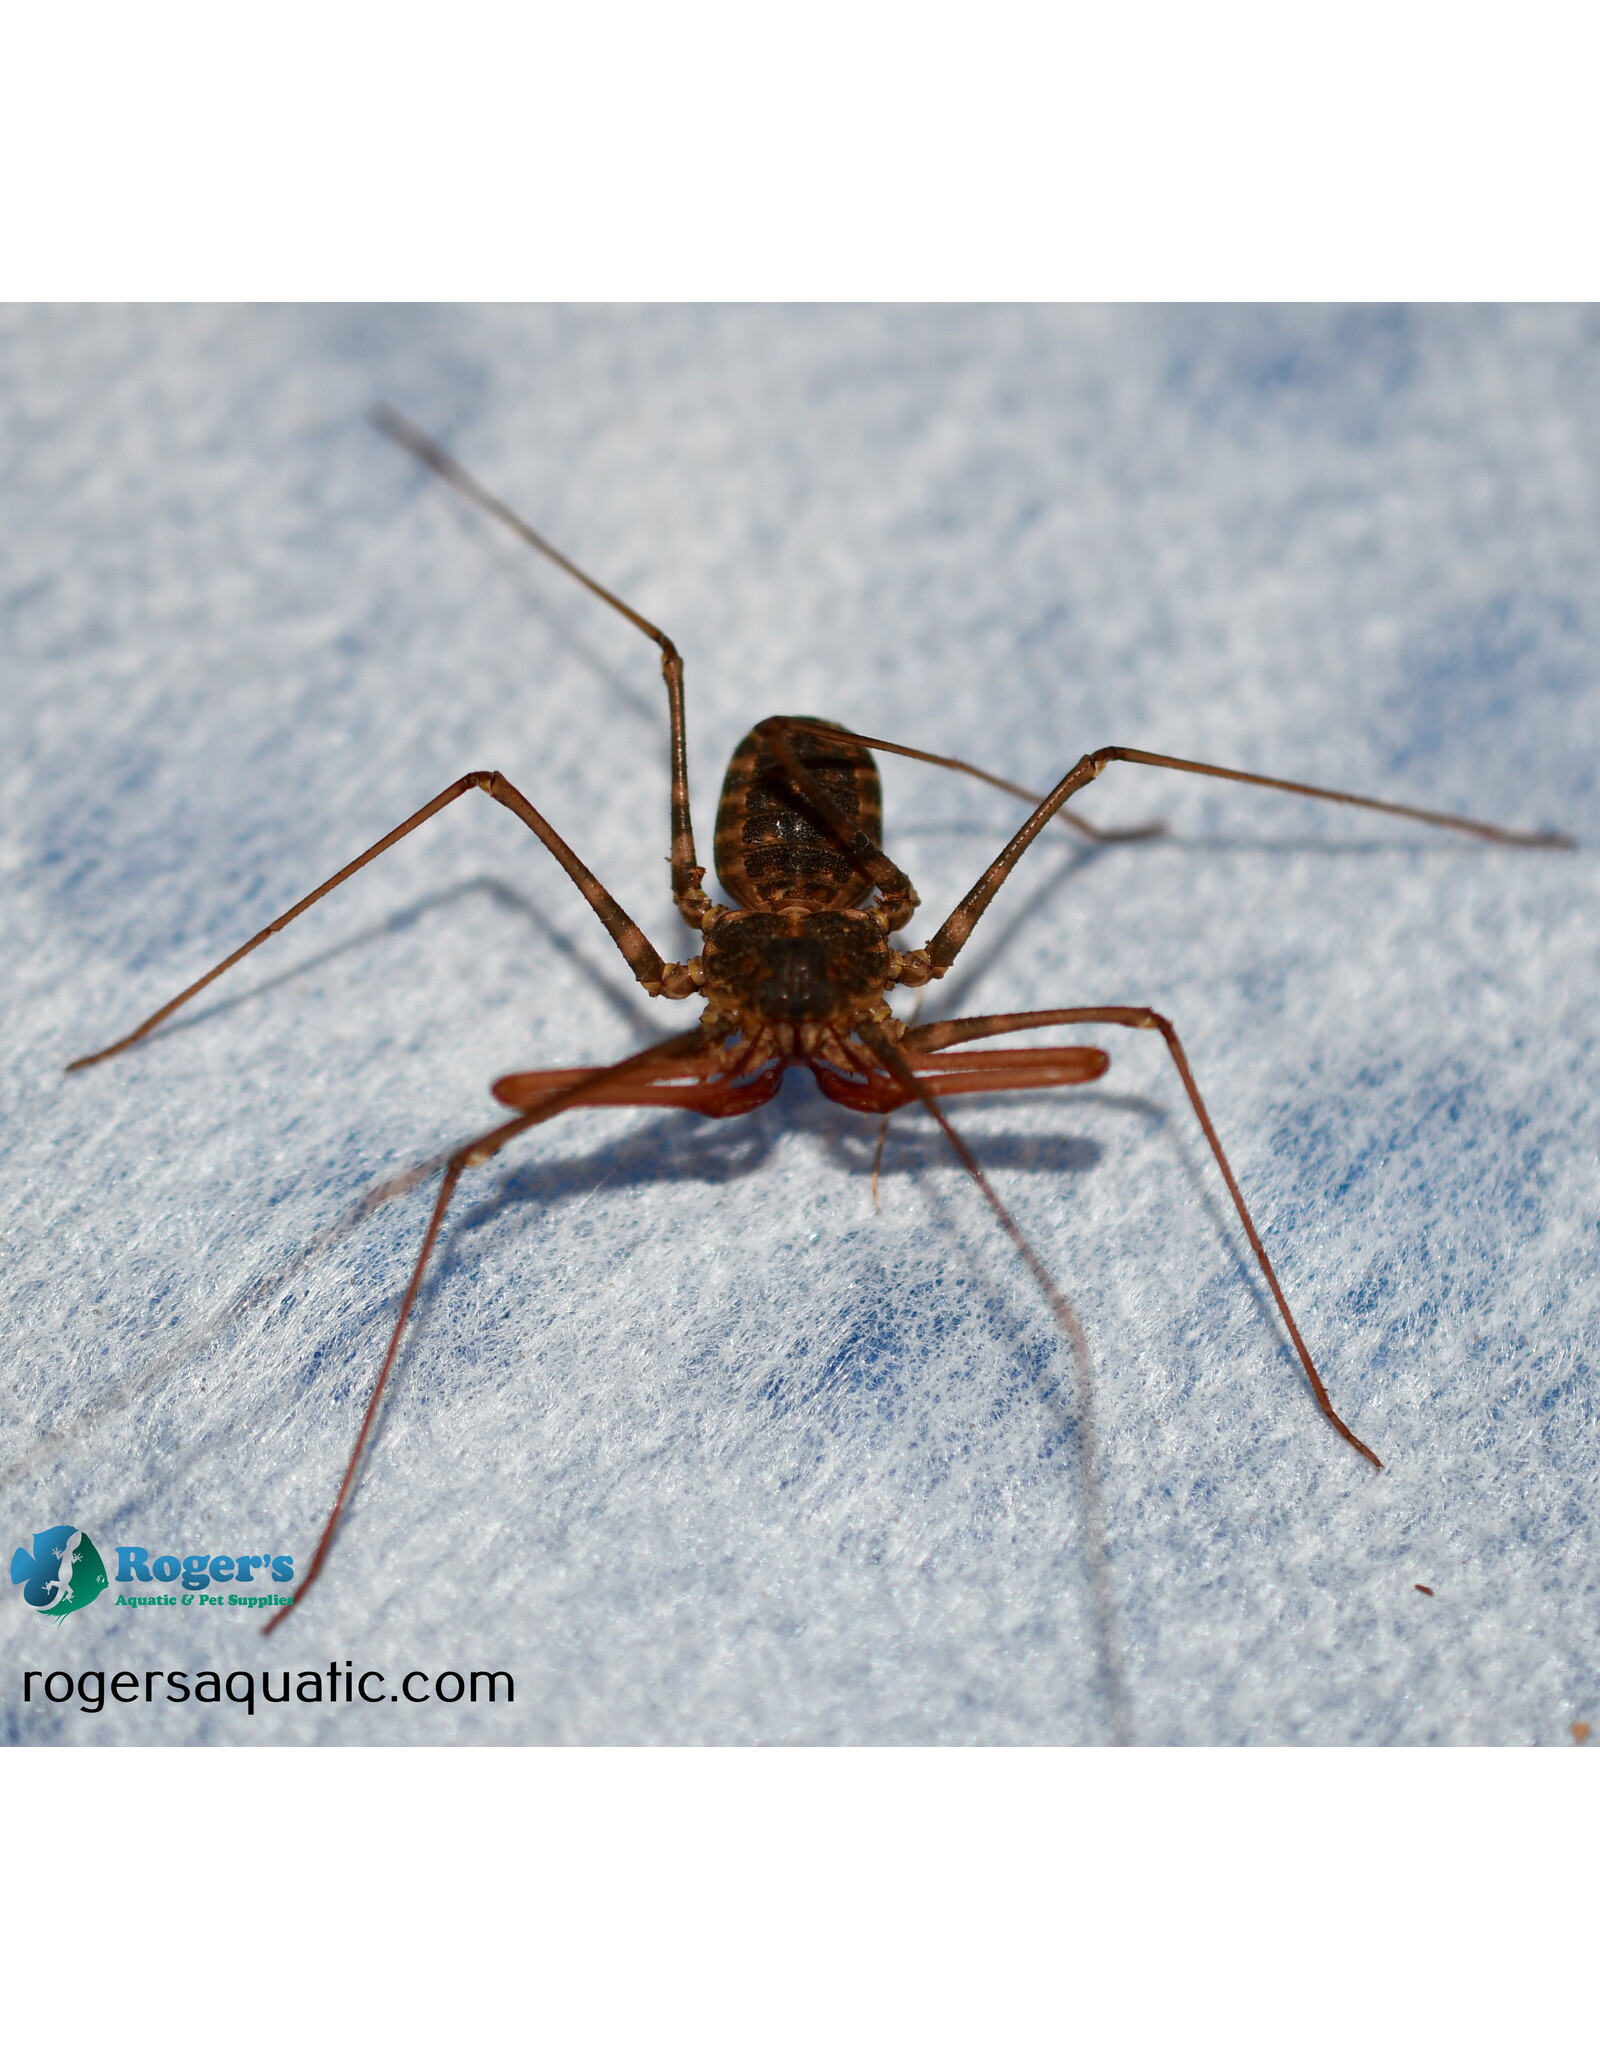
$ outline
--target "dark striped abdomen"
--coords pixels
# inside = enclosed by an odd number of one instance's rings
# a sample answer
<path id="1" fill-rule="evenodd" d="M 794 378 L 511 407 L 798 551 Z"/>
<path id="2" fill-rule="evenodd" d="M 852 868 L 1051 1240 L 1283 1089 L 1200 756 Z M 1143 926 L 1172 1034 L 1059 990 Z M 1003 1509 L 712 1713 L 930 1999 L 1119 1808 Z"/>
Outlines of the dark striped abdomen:
<path id="1" fill-rule="evenodd" d="M 719 803 L 714 840 L 715 869 L 723 886 L 739 905 L 749 909 L 846 909 L 863 901 L 873 884 L 857 870 L 836 838 L 807 808 L 784 777 L 767 745 L 752 732 L 743 739 L 730 760 Z M 832 736 L 841 730 L 827 721 L 806 719 L 790 729 L 796 755 L 855 829 L 864 830 L 876 845 L 882 842 L 882 796 L 878 773 L 868 750 L 852 740 Z"/>

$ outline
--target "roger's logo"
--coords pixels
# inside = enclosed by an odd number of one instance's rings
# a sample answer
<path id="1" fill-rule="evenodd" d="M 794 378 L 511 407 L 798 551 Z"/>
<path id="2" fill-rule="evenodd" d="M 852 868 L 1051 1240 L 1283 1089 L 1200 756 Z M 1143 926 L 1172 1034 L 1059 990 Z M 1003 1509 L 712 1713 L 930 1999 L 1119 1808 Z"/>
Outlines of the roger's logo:
<path id="1" fill-rule="evenodd" d="M 11 1583 L 23 1585 L 25 1602 L 37 1611 L 58 1621 L 93 1602 L 106 1588 L 109 1580 L 103 1563 L 88 1534 L 67 1524 L 35 1534 L 32 1551 L 18 1547 L 11 1562 Z"/>

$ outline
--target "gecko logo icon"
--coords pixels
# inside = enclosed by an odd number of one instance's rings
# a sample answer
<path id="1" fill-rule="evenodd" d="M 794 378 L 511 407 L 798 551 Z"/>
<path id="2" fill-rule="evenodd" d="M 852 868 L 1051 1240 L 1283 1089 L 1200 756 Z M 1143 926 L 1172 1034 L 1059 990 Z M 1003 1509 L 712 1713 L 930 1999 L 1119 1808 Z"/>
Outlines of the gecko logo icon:
<path id="1" fill-rule="evenodd" d="M 108 1576 L 103 1561 L 87 1533 L 68 1524 L 34 1534 L 32 1551 L 18 1547 L 11 1562 L 11 1583 L 22 1585 L 25 1602 L 36 1611 L 58 1621 L 91 1603 L 107 1588 Z"/>

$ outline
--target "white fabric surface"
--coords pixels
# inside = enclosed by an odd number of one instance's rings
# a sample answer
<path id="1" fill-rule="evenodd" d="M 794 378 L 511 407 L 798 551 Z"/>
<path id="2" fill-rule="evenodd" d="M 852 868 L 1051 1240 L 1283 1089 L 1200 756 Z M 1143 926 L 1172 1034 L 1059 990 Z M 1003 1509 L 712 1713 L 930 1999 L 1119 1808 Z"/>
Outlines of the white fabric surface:
<path id="1" fill-rule="evenodd" d="M 486 1085 L 508 1069 L 616 1058 L 693 1013 L 643 996 L 578 895 L 511 817 L 477 797 L 430 824 L 119 1062 L 63 1076 L 467 768 L 502 767 L 675 958 L 694 949 L 666 892 L 666 708 L 650 647 L 369 429 L 364 409 L 389 398 L 678 641 L 687 661 L 692 782 L 703 858 L 725 759 L 751 722 L 777 709 L 824 715 L 1045 787 L 1089 747 L 1116 741 L 1579 835 L 1577 853 L 1515 852 L 1278 796 L 1116 768 L 1081 803 L 1099 821 L 1169 820 L 1165 842 L 1092 851 L 1056 827 L 1033 850 L 924 1014 L 1147 1000 L 1171 1014 L 1337 1405 L 1388 1464 L 1373 1474 L 1320 1419 L 1158 1040 L 1107 1029 L 1112 1074 L 1095 1088 L 956 1104 L 955 1116 L 1084 1319 L 1093 1350 L 1107 1564 L 1093 1569 L 1070 1365 L 1028 1275 L 919 1111 L 895 1119 L 877 1215 L 868 1193 L 875 1124 L 827 1104 L 802 1072 L 764 1112 L 721 1126 L 663 1112 L 582 1112 L 532 1135 L 464 1185 L 352 1512 L 320 1586 L 267 1644 L 238 1616 L 91 1608 L 60 1626 L 4 1604 L 7 1741 L 1105 1742 L 1117 1729 L 1097 1596 L 1126 1673 L 1123 1731 L 1142 1743 L 1554 1743 L 1599 1705 L 1595 1533 L 1595 597 L 1600 521 L 1600 323 L 1591 311 L 422 310 L 12 311 L 0 318 L 3 730 L 5 1544 L 71 1520 L 101 1545 L 312 1551 L 432 1201 L 432 1181 L 345 1226 L 371 1186 L 495 1120 Z M 45 1666 L 512 1670 L 516 1706 L 23 1711 L 15 1672 Z M 889 849 L 919 884 L 923 940 L 1022 816 L 1011 800 L 931 769 L 885 760 Z"/>

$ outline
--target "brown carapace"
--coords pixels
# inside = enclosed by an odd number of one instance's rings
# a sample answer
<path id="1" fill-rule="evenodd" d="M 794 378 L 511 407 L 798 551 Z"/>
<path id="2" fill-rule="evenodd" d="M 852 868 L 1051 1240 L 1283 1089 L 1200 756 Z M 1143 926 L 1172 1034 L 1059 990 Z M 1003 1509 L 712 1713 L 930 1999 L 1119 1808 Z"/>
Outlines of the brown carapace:
<path id="1" fill-rule="evenodd" d="M 475 788 L 504 806 L 533 831 L 589 902 L 642 987 L 654 997 L 705 1002 L 693 1028 L 608 1066 L 514 1073 L 494 1083 L 494 1097 L 515 1115 L 460 1147 L 447 1161 L 437 1199 L 334 1504 L 296 1599 L 319 1577 L 351 1493 L 415 1301 L 458 1180 L 522 1133 L 570 1109 L 625 1105 L 680 1108 L 718 1119 L 749 1113 L 774 1097 L 789 1066 L 806 1065 L 831 1101 L 879 1117 L 915 1102 L 931 1113 L 1033 1275 L 1061 1328 L 1081 1355 L 1083 1336 L 1069 1305 L 940 1105 L 949 1095 L 1069 1086 L 1099 1079 L 1110 1063 L 1103 1050 L 1078 1045 L 953 1052 L 967 1042 L 1055 1026 L 1110 1025 L 1157 1033 L 1163 1038 L 1317 1401 L 1331 1426 L 1375 1467 L 1381 1462 L 1337 1414 L 1280 1286 L 1170 1020 L 1143 1006 L 1070 1007 L 905 1025 L 889 1009 L 887 994 L 942 978 L 1025 850 L 1056 815 L 1091 839 L 1141 838 L 1162 828 L 1106 834 L 1062 807 L 1117 760 L 1337 801 L 1517 846 L 1570 846 L 1558 832 L 1522 833 L 1456 816 L 1129 748 L 1109 747 L 1083 757 L 1043 798 L 971 765 L 805 717 L 767 717 L 737 747 L 725 779 L 715 827 L 715 868 L 732 905 L 717 904 L 702 889 L 689 804 L 682 661 L 669 637 L 562 555 L 410 422 L 383 406 L 373 423 L 648 636 L 659 648 L 670 721 L 672 893 L 684 921 L 703 936 L 698 955 L 665 963 L 639 926 L 526 798 L 496 770 L 466 774 L 115 1043 L 72 1063 L 82 1069 L 128 1048 L 251 951 L 439 811 Z M 1031 813 L 924 947 L 891 945 L 919 904 L 909 878 L 883 853 L 878 751 L 961 771 L 1028 801 Z"/>

